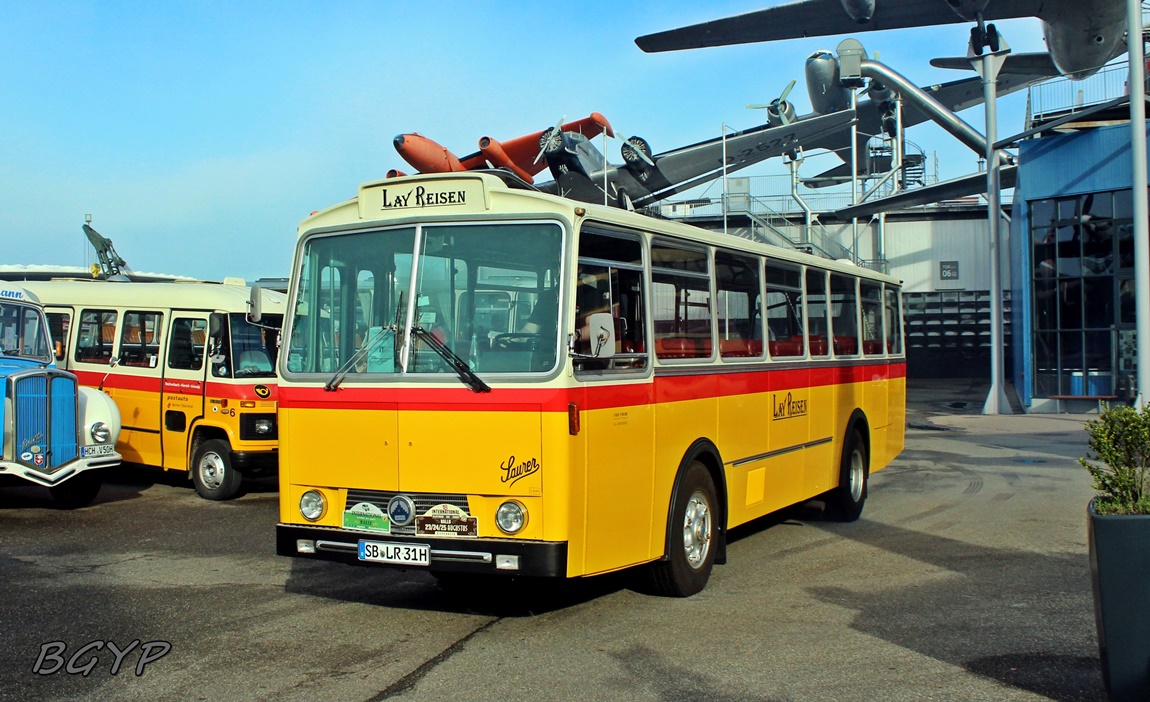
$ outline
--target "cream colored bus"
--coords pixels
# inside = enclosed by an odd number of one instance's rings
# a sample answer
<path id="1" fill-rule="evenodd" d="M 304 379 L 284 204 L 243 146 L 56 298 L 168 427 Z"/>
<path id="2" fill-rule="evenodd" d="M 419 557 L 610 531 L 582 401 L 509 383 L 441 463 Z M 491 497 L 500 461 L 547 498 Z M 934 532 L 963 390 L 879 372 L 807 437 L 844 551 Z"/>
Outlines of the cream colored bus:
<path id="1" fill-rule="evenodd" d="M 84 385 L 99 388 L 112 397 L 120 410 L 123 426 L 116 446 L 124 461 L 188 473 L 201 497 L 214 500 L 230 499 L 240 490 L 243 474 L 255 475 L 276 469 L 278 463 L 277 380 L 274 367 L 285 296 L 262 290 L 263 321 L 255 325 L 248 318 L 250 288 L 238 281 L 221 284 L 201 282 L 118 282 L 91 280 L 54 280 L 21 283 L 44 304 L 55 343 L 58 365 L 76 374 Z"/>

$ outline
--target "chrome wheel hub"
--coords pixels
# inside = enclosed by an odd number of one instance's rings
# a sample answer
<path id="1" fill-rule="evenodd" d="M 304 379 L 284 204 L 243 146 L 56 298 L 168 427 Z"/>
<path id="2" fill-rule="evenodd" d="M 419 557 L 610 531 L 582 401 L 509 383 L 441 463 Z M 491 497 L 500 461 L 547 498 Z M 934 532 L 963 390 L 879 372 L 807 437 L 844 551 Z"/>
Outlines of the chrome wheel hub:
<path id="1" fill-rule="evenodd" d="M 711 513 L 706 495 L 698 489 L 691 496 L 686 509 L 683 528 L 683 540 L 684 550 L 688 564 L 694 569 L 701 567 L 706 560 L 709 550 L 712 532 Z"/>

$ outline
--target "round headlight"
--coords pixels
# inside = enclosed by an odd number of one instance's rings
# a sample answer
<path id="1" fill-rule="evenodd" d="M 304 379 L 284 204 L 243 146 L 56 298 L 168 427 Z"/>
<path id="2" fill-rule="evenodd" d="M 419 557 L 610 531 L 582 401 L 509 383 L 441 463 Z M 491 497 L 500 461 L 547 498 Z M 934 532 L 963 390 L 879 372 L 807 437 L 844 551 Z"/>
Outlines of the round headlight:
<path id="1" fill-rule="evenodd" d="M 111 438 L 111 432 L 109 427 L 103 422 L 95 422 L 91 427 L 90 431 L 91 437 L 96 443 L 100 444 L 109 443 Z"/>
<path id="2" fill-rule="evenodd" d="M 509 535 L 517 533 L 523 529 L 527 522 L 528 515 L 524 506 L 518 502 L 514 501 L 508 501 L 500 505 L 496 513 L 496 523 L 499 529 Z"/>
<path id="3" fill-rule="evenodd" d="M 301 496 L 299 505 L 301 514 L 307 521 L 315 521 L 319 519 L 324 515 L 326 507 L 326 502 L 323 496 L 320 492 L 313 490 L 308 490 Z"/>

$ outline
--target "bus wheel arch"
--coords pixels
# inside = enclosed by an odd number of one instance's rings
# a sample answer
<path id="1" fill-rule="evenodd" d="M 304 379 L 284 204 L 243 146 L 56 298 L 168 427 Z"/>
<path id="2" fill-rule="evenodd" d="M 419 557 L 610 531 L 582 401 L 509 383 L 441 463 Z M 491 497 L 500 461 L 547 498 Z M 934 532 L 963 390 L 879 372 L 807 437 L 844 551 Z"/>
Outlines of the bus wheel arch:
<path id="1" fill-rule="evenodd" d="M 668 507 L 664 552 L 662 557 L 648 565 L 650 584 L 656 595 L 686 597 L 701 591 L 708 581 L 713 565 L 725 562 L 726 494 L 721 461 L 717 448 L 709 441 L 701 439 L 691 446 L 680 462 Z"/>
<path id="2" fill-rule="evenodd" d="M 196 433 L 190 454 L 189 469 L 190 476 L 197 492 L 202 498 L 216 501 L 230 499 L 238 493 L 242 482 L 242 476 L 234 465 L 231 448 L 226 433 L 216 430 L 200 429 Z"/>
<path id="3" fill-rule="evenodd" d="M 870 428 L 864 413 L 856 408 L 848 421 L 840 454 L 839 484 L 825 494 L 826 517 L 834 521 L 848 522 L 855 521 L 860 518 L 869 490 L 871 443 Z"/>

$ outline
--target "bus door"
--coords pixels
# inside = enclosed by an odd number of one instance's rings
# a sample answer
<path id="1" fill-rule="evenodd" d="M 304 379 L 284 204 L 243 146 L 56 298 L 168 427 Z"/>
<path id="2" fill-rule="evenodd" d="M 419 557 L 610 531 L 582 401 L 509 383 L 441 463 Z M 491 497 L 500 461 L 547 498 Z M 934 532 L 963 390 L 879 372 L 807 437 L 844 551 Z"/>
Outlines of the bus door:
<path id="1" fill-rule="evenodd" d="M 173 311 L 167 340 L 166 355 L 163 367 L 163 379 L 161 396 L 163 465 L 166 469 L 183 470 L 188 468 L 188 453 L 190 446 L 190 431 L 196 420 L 204 416 L 205 411 L 204 400 L 206 373 L 211 342 L 209 336 L 209 314 L 198 312 Z M 219 405 L 213 405 L 210 411 L 221 411 Z"/>
<path id="2" fill-rule="evenodd" d="M 161 392 L 161 371 L 159 362 L 164 314 L 159 311 L 133 310 L 123 310 L 115 354 L 116 362 L 109 375 L 109 383 L 115 390 L 115 400 L 119 408 L 123 425 L 121 440 L 131 450 L 125 454 L 125 459 L 149 465 L 162 465 L 161 440 L 161 420 L 158 397 Z"/>
<path id="3" fill-rule="evenodd" d="M 580 236 L 579 267 L 575 298 L 576 378 L 584 382 L 585 400 L 580 437 L 584 441 L 585 495 L 584 573 L 600 572 L 651 558 L 654 543 L 661 549 L 665 523 L 654 518 L 655 458 L 654 388 L 652 384 L 645 308 L 646 290 L 642 262 L 642 246 L 638 238 L 613 232 L 584 230 Z M 610 313 L 614 328 L 614 346 L 609 357 L 586 358 L 600 354 L 589 321 L 595 313 Z"/>

